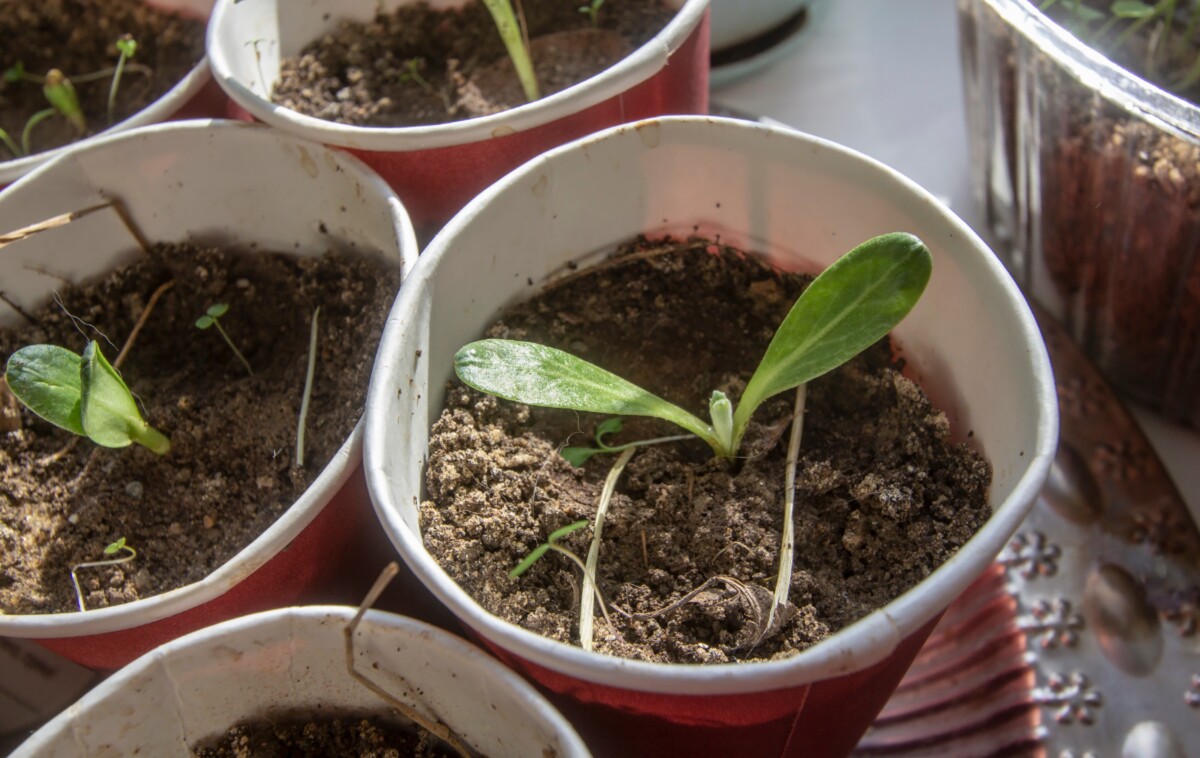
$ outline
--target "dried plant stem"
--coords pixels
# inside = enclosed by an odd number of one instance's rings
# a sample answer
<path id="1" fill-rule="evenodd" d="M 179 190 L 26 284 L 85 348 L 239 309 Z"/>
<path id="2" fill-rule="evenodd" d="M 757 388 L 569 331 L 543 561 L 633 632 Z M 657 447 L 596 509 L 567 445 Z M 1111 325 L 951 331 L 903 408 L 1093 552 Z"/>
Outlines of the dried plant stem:
<path id="1" fill-rule="evenodd" d="M 99 561 L 81 563 L 72 567 L 70 573 L 76 594 L 79 610 L 86 613 L 86 609 L 82 589 L 77 576 L 77 571 L 80 569 L 96 567 L 113 566 L 130 562 L 138 556 L 134 548 L 126 546 L 120 548 L 128 553 L 118 558 Z"/>
<path id="2" fill-rule="evenodd" d="M 0 248 L 12 243 L 23 240 L 38 233 L 63 226 L 73 221 L 114 205 L 113 200 L 103 203 L 91 206 L 75 211 L 58 215 L 13 231 L 8 233 L 0 234 Z"/>
<path id="3" fill-rule="evenodd" d="M 406 718 L 445 742 L 464 758 L 473 758 L 477 755 L 460 737 L 444 724 L 421 713 L 411 706 L 396 698 L 355 668 L 354 637 L 356 629 L 367 609 L 374 604 L 382 592 L 399 571 L 399 565 L 393 561 L 387 565 L 367 594 L 354 616 L 343 629 L 345 644 L 345 659 L 348 672 L 353 679 L 390 705 Z"/>
<path id="4" fill-rule="evenodd" d="M 596 587 L 593 578 L 597 576 L 596 571 L 604 521 L 617 481 L 636 448 L 630 448 L 621 452 L 611 468 L 603 487 L 594 521 L 593 534 L 584 569 L 584 584 L 581 592 L 579 628 L 582 649 L 590 651 L 593 649 L 593 609 L 595 601 Z"/>
<path id="5" fill-rule="evenodd" d="M 795 499 L 795 483 L 802 432 L 806 399 L 806 384 L 802 384 L 797 387 L 793 418 L 785 471 L 785 499 L 779 559 L 779 567 L 772 605 L 767 622 L 768 627 L 773 625 L 777 613 L 782 612 L 787 607 L 794 557 L 794 544 L 795 540 L 793 518 Z"/>
<path id="6" fill-rule="evenodd" d="M 131 349 L 138 335 L 161 296 L 175 284 L 174 280 L 169 280 L 157 288 L 152 294 L 116 358 L 112 364 L 114 368 L 119 368 Z"/>
<path id="7" fill-rule="evenodd" d="M 549 550 L 560 553 L 572 561 L 581 571 L 585 578 L 585 583 L 590 582 L 596 589 L 596 598 L 607 623 L 611 628 L 615 628 L 608 610 L 607 604 L 595 580 L 595 575 L 589 572 L 583 561 L 573 552 L 556 544 L 548 544 Z"/>
<path id="8" fill-rule="evenodd" d="M 305 382 L 299 414 L 296 447 L 296 456 L 297 466 L 302 468 L 304 464 L 304 448 L 306 423 L 314 377 L 317 351 L 318 333 L 318 322 L 320 307 L 318 306 L 314 311 L 311 321 L 310 342 Z"/>
<path id="9" fill-rule="evenodd" d="M 666 244 L 642 250 L 614 258 L 609 258 L 594 265 L 585 267 L 560 276 L 547 283 L 546 289 L 555 289 L 584 276 L 591 276 L 606 270 L 619 267 L 641 261 L 663 256 L 691 252 L 707 248 L 710 243 L 706 242 L 694 242 Z"/>

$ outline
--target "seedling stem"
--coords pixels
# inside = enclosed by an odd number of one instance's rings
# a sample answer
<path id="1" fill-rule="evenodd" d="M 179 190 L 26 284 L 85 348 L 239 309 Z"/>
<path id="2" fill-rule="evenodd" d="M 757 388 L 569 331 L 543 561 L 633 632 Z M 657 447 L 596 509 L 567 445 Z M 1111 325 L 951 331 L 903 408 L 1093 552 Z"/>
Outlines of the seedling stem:
<path id="1" fill-rule="evenodd" d="M 228 312 L 230 306 L 226 303 L 218 303 L 209 307 L 204 315 L 197 319 L 195 325 L 198 329 L 205 330 L 211 327 L 215 327 L 224 340 L 251 376 L 255 374 L 247 360 L 228 335 L 219 322 L 219 318 Z"/>
<path id="2" fill-rule="evenodd" d="M 134 560 L 137 556 L 136 550 L 127 544 L 125 537 L 120 537 L 118 540 L 108 545 L 103 551 L 105 555 L 113 556 L 119 553 L 125 553 L 112 559 L 81 563 L 72 567 L 70 573 L 77 598 L 79 610 L 86 613 L 84 597 L 77 575 L 78 570 L 86 568 L 120 565 Z"/>
<path id="3" fill-rule="evenodd" d="M 124 34 L 115 43 L 119 53 L 119 57 L 113 73 L 107 105 L 107 113 L 108 123 L 112 124 L 114 120 L 117 94 L 122 75 L 125 69 L 126 62 L 135 56 L 138 46 L 137 42 L 130 34 Z"/>

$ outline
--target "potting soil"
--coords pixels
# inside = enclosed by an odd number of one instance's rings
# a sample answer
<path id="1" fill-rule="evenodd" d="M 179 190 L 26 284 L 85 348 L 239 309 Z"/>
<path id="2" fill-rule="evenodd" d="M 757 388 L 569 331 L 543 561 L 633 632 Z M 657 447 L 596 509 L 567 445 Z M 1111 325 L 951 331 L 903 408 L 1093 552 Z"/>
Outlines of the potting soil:
<path id="1" fill-rule="evenodd" d="M 777 570 L 784 492 L 787 439 L 794 393 L 783 393 L 759 408 L 736 461 L 714 459 L 711 449 L 699 440 L 640 448 L 620 478 L 605 524 L 597 578 L 613 624 L 596 615 L 596 651 L 652 661 L 717 663 L 788 656 L 825 638 L 919 583 L 966 542 L 987 519 L 990 466 L 966 443 L 970 430 L 960 429 L 954 442 L 947 419 L 904 372 L 887 341 L 881 341 L 848 364 L 810 383 L 798 466 L 795 526 L 797 545 L 789 598 L 796 608 L 780 631 L 759 638 Z M 446 407 L 432 433 L 427 471 L 428 500 L 419 507 L 425 547 L 458 584 L 492 614 L 554 639 L 578 645 L 580 570 L 568 559 L 552 551 L 516 580 L 508 572 L 554 530 L 595 514 L 599 493 L 615 456 L 595 455 L 583 468 L 574 468 L 557 452 L 565 445 L 589 445 L 600 416 L 529 407 L 489 397 L 456 383 L 448 389 Z M 598 364 L 706 419 L 710 393 L 718 388 L 736 401 L 782 319 L 809 278 L 775 270 L 736 250 L 703 240 L 678 243 L 639 240 L 598 271 L 560 282 L 505 313 L 485 336 L 547 343 Z M 608 444 L 679 434 L 678 428 L 650 419 L 630 418 Z M 587 555 L 590 526 L 565 537 L 560 544 L 581 557 Z M 675 603 L 706 583 L 710 587 L 681 605 Z M 660 615 L 631 620 L 627 613 Z"/>

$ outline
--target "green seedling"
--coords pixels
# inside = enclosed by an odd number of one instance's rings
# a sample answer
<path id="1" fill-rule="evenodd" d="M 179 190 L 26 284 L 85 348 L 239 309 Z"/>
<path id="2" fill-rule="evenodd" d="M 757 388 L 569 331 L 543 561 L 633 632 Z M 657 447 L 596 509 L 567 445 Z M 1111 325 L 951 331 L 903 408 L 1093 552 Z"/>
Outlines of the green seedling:
<path id="1" fill-rule="evenodd" d="M 427 91 L 432 91 L 432 86 L 424 77 L 421 72 L 425 64 L 424 58 L 414 57 L 404 61 L 405 69 L 399 76 L 400 81 L 411 81 Z"/>
<path id="2" fill-rule="evenodd" d="M 51 69 L 44 78 L 33 76 L 25 72 L 23 64 L 19 63 L 4 71 L 3 79 L 8 82 L 28 81 L 41 83 L 44 95 L 51 107 L 37 111 L 28 118 L 23 128 L 19 146 L 7 131 L 0 129 L 0 142 L 16 157 L 22 157 L 31 153 L 32 134 L 35 127 L 43 121 L 56 115 L 61 115 L 71 123 L 79 137 L 87 132 L 87 123 L 72 82 L 57 69 Z"/>
<path id="3" fill-rule="evenodd" d="M 77 576 L 77 571 L 84 568 L 90 568 L 119 565 L 134 560 L 137 556 L 137 551 L 126 543 L 126 537 L 120 537 L 118 540 L 106 546 L 103 552 L 105 556 L 119 556 L 105 560 L 81 563 L 72 567 L 70 572 L 77 598 L 79 610 L 84 613 L 86 609 L 82 589 Z"/>
<path id="4" fill-rule="evenodd" d="M 887 334 L 914 306 L 930 277 L 932 262 L 928 249 L 914 236 L 897 232 L 869 240 L 840 258 L 809 285 L 779 327 L 745 389 L 735 411 L 732 401 L 720 390 L 713 391 L 709 403 L 710 423 L 595 365 L 560 350 L 528 342 L 488 339 L 470 343 L 457 352 L 453 361 L 458 378 L 477 390 L 519 403 L 613 415 L 651 416 L 671 422 L 708 443 L 717 457 L 734 458 L 752 413 L 769 397 L 801 385 L 832 370 Z"/>
<path id="5" fill-rule="evenodd" d="M 870 239 L 841 257 L 807 287 L 779 326 L 736 407 L 722 391 L 714 390 L 709 401 L 710 423 L 595 365 L 564 352 L 534 343 L 492 339 L 475 342 L 460 349 L 455 357 L 455 371 L 464 383 L 483 392 L 524 404 L 607 414 L 651 416 L 674 423 L 709 444 L 717 458 L 735 458 L 751 414 L 768 398 L 790 389 L 798 390 L 786 474 L 788 489 L 793 491 L 807 383 L 841 365 L 884 336 L 913 308 L 926 286 L 932 271 L 932 257 L 923 243 L 911 234 L 895 233 Z M 565 449 L 568 460 L 581 463 L 594 454 L 621 451 L 606 480 L 597 509 L 581 594 L 580 636 L 582 648 L 591 650 L 594 582 L 604 518 L 618 477 L 638 445 L 657 443 L 663 438 L 610 447 L 603 439 L 620 428 L 611 418 L 598 426 L 595 449 Z M 779 571 L 768 626 L 786 606 L 795 546 L 791 525 L 795 493 L 786 496 Z"/>
<path id="6" fill-rule="evenodd" d="M 116 98 L 122 78 L 133 71 L 147 76 L 153 73 L 150 68 L 129 61 L 137 54 L 138 42 L 127 33 L 116 40 L 115 45 L 119 56 L 115 66 L 84 74 L 74 75 L 69 78 L 57 69 L 52 69 L 43 77 L 28 72 L 23 61 L 18 61 L 3 71 L 2 80 L 10 85 L 25 82 L 42 86 L 44 95 L 51 107 L 35 112 L 25 123 L 19 144 L 8 132 L 0 129 L 0 142 L 16 157 L 24 157 L 32 152 L 31 143 L 33 129 L 41 122 L 55 115 L 61 115 L 71 123 L 78 137 L 87 133 L 87 121 L 74 86 L 111 77 L 106 120 L 111 124 L 115 119 Z"/>
<path id="7" fill-rule="evenodd" d="M 228 335 L 219 322 L 219 318 L 228 312 L 230 306 L 226 303 L 218 303 L 209 307 L 204 314 L 196 320 L 195 325 L 198 329 L 205 330 L 211 327 L 215 327 L 230 348 L 252 377 L 254 372 L 247 360 Z"/>
<path id="8" fill-rule="evenodd" d="M 532 102 L 538 100 L 541 96 L 531 59 L 528 45 L 509 0 L 482 0 L 492 16 L 505 47 L 513 64 L 527 101 Z"/>
<path id="9" fill-rule="evenodd" d="M 580 617 L 580 632 L 581 644 L 585 650 L 592 650 L 593 626 L 593 618 L 590 610 L 594 602 L 598 599 L 602 612 L 611 625 L 611 621 L 605 601 L 596 593 L 595 572 L 596 557 L 592 554 L 597 551 L 598 541 L 594 536 L 586 564 L 572 551 L 558 544 L 558 541 L 589 524 L 589 520 L 583 519 L 563 527 L 551 533 L 544 542 L 536 547 L 515 567 L 509 573 L 509 579 L 516 579 L 524 573 L 549 551 L 554 551 L 566 557 L 580 569 L 584 577 L 583 589 L 580 595 L 581 612 Z M 606 485 L 608 497 L 601 499 L 605 511 L 612 490 Z M 597 515 L 597 524 L 602 525 L 603 511 Z M 632 449 L 621 455 L 627 460 L 627 456 L 632 454 Z M 617 474 L 610 474 L 610 480 L 615 481 Z"/>
<path id="10" fill-rule="evenodd" d="M 618 453 L 624 450 L 636 447 L 684 440 L 692 438 L 691 434 L 670 436 L 631 442 L 613 446 L 608 445 L 604 440 L 607 435 L 620 433 L 623 426 L 623 420 L 619 417 L 615 417 L 603 421 L 597 425 L 594 435 L 595 447 L 564 447 L 559 454 L 575 467 L 581 467 L 593 456 L 601 453 L 608 454 Z"/>
<path id="11" fill-rule="evenodd" d="M 161 455 L 169 451 L 169 439 L 148 424 L 142 417 L 133 395 L 119 374 L 106 359 L 95 341 L 89 341 L 81 356 L 56 345 L 33 345 L 22 348 L 11 355 L 7 363 L 5 376 L 10 390 L 20 402 L 41 418 L 72 433 L 86 437 L 102 447 L 121 448 L 135 442 Z"/>
<path id="12" fill-rule="evenodd" d="M 78 97 L 73 84 L 59 69 L 52 69 L 46 74 L 43 86 L 43 91 L 47 100 L 56 112 L 60 114 L 70 122 L 80 137 L 87 132 L 87 121 L 80 105 Z"/>
<path id="13" fill-rule="evenodd" d="M 107 104 L 107 116 L 109 124 L 113 123 L 115 116 L 116 99 L 121 79 L 127 62 L 135 57 L 138 47 L 138 43 L 131 35 L 125 34 L 118 39 L 115 44 L 119 54 L 118 60 L 113 73 Z"/>
<path id="14" fill-rule="evenodd" d="M 574 532 L 585 527 L 591 522 L 584 518 L 554 531 L 547 538 L 547 540 L 536 547 L 515 567 L 508 573 L 509 579 L 516 579 L 527 571 L 542 557 L 549 551 L 555 551 L 566 556 L 583 570 L 584 564 L 575 553 L 557 544 L 562 539 Z"/>
<path id="15" fill-rule="evenodd" d="M 593 27 L 598 27 L 599 23 L 599 12 L 604 3 L 604 0 L 590 0 L 592 1 L 578 7 L 578 11 L 588 16 Z"/>

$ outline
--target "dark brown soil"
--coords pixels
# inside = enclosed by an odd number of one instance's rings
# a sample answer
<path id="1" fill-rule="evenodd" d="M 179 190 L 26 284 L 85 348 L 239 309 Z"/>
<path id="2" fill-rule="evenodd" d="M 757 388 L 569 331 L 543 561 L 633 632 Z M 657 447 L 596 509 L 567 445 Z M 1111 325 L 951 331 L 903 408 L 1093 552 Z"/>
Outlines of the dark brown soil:
<path id="1" fill-rule="evenodd" d="M 526 102 L 495 26 L 483 3 L 469 2 L 454 10 L 433 10 L 423 3 L 401 7 L 368 23 L 344 22 L 335 31 L 309 44 L 298 58 L 285 60 L 272 95 L 273 101 L 302 113 L 340 123 L 368 126 L 406 126 L 444 123 L 495 113 Z M 535 67 L 544 97 L 597 74 L 658 33 L 676 13 L 658 0 L 606 0 L 599 13 L 597 29 L 578 8 L 585 3 L 560 0 L 522 0 Z"/>
<path id="2" fill-rule="evenodd" d="M 40 76 L 55 67 L 72 80 L 89 125 L 87 135 L 78 135 L 66 120 L 56 116 L 40 123 L 32 130 L 31 152 L 41 152 L 109 128 L 107 109 L 111 75 L 86 83 L 78 77 L 115 66 L 119 56 L 114 42 L 127 33 L 139 43 L 136 56 L 120 81 L 113 123 L 126 119 L 163 95 L 187 74 L 204 56 L 204 20 L 168 14 L 141 0 L 40 0 L 33 2 L 0 2 L 0 70 L 7 70 L 20 62 L 28 73 Z M 7 82 L 0 76 L 0 125 L 19 146 L 24 126 L 31 115 L 48 107 L 40 82 Z M 0 142 L 0 161 L 17 158 Z"/>
<path id="3" fill-rule="evenodd" d="M 615 615 L 615 631 L 598 618 L 596 650 L 623 657 L 676 662 L 719 662 L 787 656 L 822 639 L 915 585 L 957 550 L 986 521 L 990 466 L 968 447 L 950 443 L 948 421 L 902 373 L 884 342 L 810 386 L 799 469 L 795 521 L 798 547 L 790 594 L 799 612 L 777 633 L 749 650 L 755 596 L 714 590 L 655 620 L 630 621 Z M 420 508 L 424 544 L 453 578 L 491 613 L 552 638 L 577 644 L 579 572 L 568 560 L 552 552 L 516 581 L 506 574 L 554 529 L 592 516 L 613 456 L 595 456 L 583 469 L 574 469 L 555 452 L 565 444 L 586 445 L 599 417 L 511 404 L 455 385 L 432 436 L 427 477 L 429 499 Z M 546 343 L 580 355 L 702 416 L 713 388 L 737 397 L 778 325 L 808 279 L 777 272 L 728 248 L 695 241 L 667 253 L 629 260 L 548 290 L 505 314 L 487 335 Z M 701 441 L 645 447 L 628 463 L 607 517 L 598 575 L 602 591 L 613 605 L 640 614 L 661 609 L 714 577 L 728 576 L 769 593 L 773 586 L 781 527 L 786 438 L 794 398 L 787 392 L 761 407 L 736 463 L 720 462 Z M 673 426 L 632 418 L 613 443 L 677 433 Z M 562 543 L 581 556 L 586 554 L 591 529 L 582 529 Z"/>
<path id="4" fill-rule="evenodd" d="M 0 434 L 0 613 L 31 614 L 78 610 L 69 571 L 76 564 L 103 559 L 102 549 L 122 536 L 139 553 L 136 560 L 122 566 L 80 570 L 87 608 L 114 605 L 155 595 L 202 578 L 258 536 L 303 492 L 349 435 L 360 415 L 378 337 L 400 277 L 381 261 L 345 254 L 306 258 L 267 253 L 243 254 L 171 245 L 155 247 L 151 254 L 83 289 L 68 285 L 59 292 L 63 307 L 52 304 L 33 314 L 37 323 L 0 332 L 0 361 L 25 344 L 52 343 L 80 352 L 89 338 L 97 338 L 111 362 L 153 293 L 163 282 L 174 281 L 155 307 L 120 371 L 141 402 L 148 422 L 171 438 L 171 450 L 162 458 L 137 445 L 124 449 L 102 449 L 23 411 L 21 430 Z M 306 431 L 304 467 L 295 465 L 298 410 L 305 380 L 312 311 L 320 305 L 318 357 Z M 200 332 L 193 322 L 218 301 L 231 304 L 221 323 L 255 370 L 250 377 L 215 329 Z"/>
<path id="5" fill-rule="evenodd" d="M 192 755 L 201 758 L 324 758 L 328 756 L 354 756 L 361 758 L 453 758 L 456 754 L 442 743 L 425 732 L 416 732 L 378 716 L 288 716 L 249 721 L 231 728 L 223 735 L 205 741 L 192 749 Z"/>

